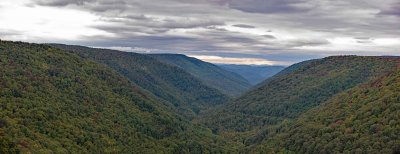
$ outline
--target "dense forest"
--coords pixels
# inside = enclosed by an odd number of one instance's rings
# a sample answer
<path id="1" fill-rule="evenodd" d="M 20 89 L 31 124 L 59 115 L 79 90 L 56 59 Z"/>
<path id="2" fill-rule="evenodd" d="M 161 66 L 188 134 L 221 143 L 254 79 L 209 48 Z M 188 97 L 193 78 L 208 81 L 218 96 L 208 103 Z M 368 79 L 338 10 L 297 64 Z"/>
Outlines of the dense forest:
<path id="1" fill-rule="evenodd" d="M 249 83 L 241 76 L 215 65 L 181 55 L 148 55 L 104 49 L 56 44 L 37 44 L 18 42 L 0 41 L 0 122 L 0 153 L 395 153 L 400 151 L 400 57 L 380 57 L 336 56 L 306 61 L 288 67 L 254 87 L 250 88 Z M 241 95 L 237 98 L 231 97 Z"/>
<path id="2" fill-rule="evenodd" d="M 120 73 L 122 75 L 126 77 L 132 82 L 151 93 L 156 97 L 161 99 L 178 112 L 188 118 L 191 118 L 201 111 L 213 106 L 224 103 L 229 100 L 229 97 L 218 90 L 205 84 L 199 79 L 188 73 L 181 68 L 163 63 L 149 56 L 141 54 L 117 51 L 113 50 L 91 48 L 79 46 L 73 46 L 57 44 L 52 44 L 52 46 L 63 49 L 66 51 L 76 54 L 85 59 L 89 59 L 106 65 Z"/>
<path id="3" fill-rule="evenodd" d="M 213 135 L 207 130 L 191 124 L 180 116 L 170 110 L 154 98 L 127 79 L 108 67 L 49 46 L 16 42 L 0 41 L 0 48 L 0 104 L 0 147 L 0 153 L 114 153 L 158 153 L 162 152 L 171 153 L 188 153 L 221 152 L 233 149 L 225 149 L 225 141 Z"/>
<path id="4" fill-rule="evenodd" d="M 294 65 L 284 70 L 272 78 L 268 79 L 257 88 L 250 91 L 243 96 L 212 111 L 212 113 L 205 113 L 204 122 L 211 127 L 215 127 L 215 129 L 230 129 L 238 131 L 247 131 L 259 126 L 269 125 L 273 125 L 287 118 L 295 118 L 303 112 L 322 103 L 334 95 L 340 92 L 353 87 L 358 84 L 389 73 L 395 68 L 398 62 L 391 58 L 369 57 L 346 56 L 330 57 L 318 60 L 314 60 L 308 61 Z"/>
<path id="5" fill-rule="evenodd" d="M 278 134 L 271 139 L 267 139 L 254 151 L 272 152 L 270 151 L 290 153 L 399 153 L 400 151 L 400 112 L 400 66 L 395 72 L 355 87 L 338 94 L 331 98 L 322 105 L 308 111 L 292 123 L 286 125 L 281 127 Z"/>
<path id="6" fill-rule="evenodd" d="M 221 68 L 213 64 L 209 63 L 190 57 L 184 55 L 174 54 L 148 54 L 148 55 L 157 59 L 161 61 L 181 68 L 202 80 L 205 83 L 209 86 L 215 88 L 228 95 L 233 96 L 237 96 L 241 94 L 247 90 L 251 87 L 250 82 L 240 75 L 234 73 Z M 267 77 L 263 78 L 266 79 Z"/>
<path id="7" fill-rule="evenodd" d="M 297 118 L 303 113 L 322 104 L 333 96 L 346 90 L 363 83 L 391 73 L 399 64 L 399 58 L 395 57 L 369 57 L 347 56 L 336 56 L 322 59 L 312 60 L 299 63 L 289 67 L 263 83 L 256 88 L 250 91 L 241 97 L 231 102 L 210 110 L 206 113 L 196 119 L 195 122 L 201 123 L 212 129 L 214 133 L 218 134 L 249 146 L 260 143 L 264 138 L 271 137 L 272 133 L 284 123 Z"/>

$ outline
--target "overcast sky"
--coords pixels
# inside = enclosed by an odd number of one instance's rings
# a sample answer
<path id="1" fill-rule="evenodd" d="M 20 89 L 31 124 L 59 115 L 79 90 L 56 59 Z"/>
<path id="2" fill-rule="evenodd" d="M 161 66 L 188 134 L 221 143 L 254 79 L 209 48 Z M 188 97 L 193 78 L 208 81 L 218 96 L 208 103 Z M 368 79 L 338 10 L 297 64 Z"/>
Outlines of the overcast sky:
<path id="1" fill-rule="evenodd" d="M 146 53 L 180 53 L 216 63 L 287 65 L 304 60 L 332 55 L 400 55 L 400 0 L 394 0 L 157 0 L 9 0 L 0 0 L 0 39 L 24 41 L 42 43 L 63 43 L 115 49 L 127 51 Z"/>

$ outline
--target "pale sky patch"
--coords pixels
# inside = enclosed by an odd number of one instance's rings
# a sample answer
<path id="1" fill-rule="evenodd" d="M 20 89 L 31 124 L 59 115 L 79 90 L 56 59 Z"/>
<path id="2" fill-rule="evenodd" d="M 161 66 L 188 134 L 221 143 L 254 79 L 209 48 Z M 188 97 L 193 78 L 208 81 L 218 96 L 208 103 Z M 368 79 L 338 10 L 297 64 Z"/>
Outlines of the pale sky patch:
<path id="1" fill-rule="evenodd" d="M 207 62 L 219 64 L 236 64 L 241 65 L 245 64 L 254 65 L 281 65 L 286 66 L 291 64 L 291 62 L 277 61 L 273 61 L 260 58 L 241 58 L 227 57 L 215 56 L 197 55 L 187 55 L 187 56 L 196 58 Z"/>
<path id="2" fill-rule="evenodd" d="M 128 52 L 132 52 L 145 53 L 149 53 L 158 51 L 158 49 L 145 48 L 139 47 L 93 47 L 96 48 L 100 48 L 107 49 L 116 50 Z"/>
<path id="3" fill-rule="evenodd" d="M 5 0 L 0 4 L 6 7 L 0 8 L 0 30 L 7 31 L 13 31 L 20 32 L 22 35 L 13 35 L 2 37 L 4 39 L 34 41 L 39 38 L 45 41 L 51 41 L 52 39 L 67 40 L 79 40 L 82 36 L 111 35 L 107 32 L 92 28 L 89 26 L 100 24 L 97 20 L 99 17 L 87 12 L 78 10 L 66 9 L 62 9 L 50 7 L 34 6 L 29 6 L 27 1 L 9 1 Z"/>

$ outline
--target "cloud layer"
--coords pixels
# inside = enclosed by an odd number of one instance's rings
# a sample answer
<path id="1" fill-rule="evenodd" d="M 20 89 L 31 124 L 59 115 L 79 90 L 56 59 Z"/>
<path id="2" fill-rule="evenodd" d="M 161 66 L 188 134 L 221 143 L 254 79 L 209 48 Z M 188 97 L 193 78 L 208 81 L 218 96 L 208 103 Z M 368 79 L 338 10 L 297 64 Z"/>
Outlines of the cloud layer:
<path id="1" fill-rule="evenodd" d="M 263 58 L 265 63 L 272 61 L 276 64 L 288 64 L 308 59 L 341 54 L 376 55 L 399 55 L 400 39 L 400 3 L 395 0 L 372 1 L 358 0 L 216 0 L 168 0 L 158 1 L 136 0 L 22 0 L 17 2 L 10 0 L 0 1 L 0 21 L 5 22 L 0 25 L 0 38 L 38 42 L 51 42 L 77 44 L 98 47 L 118 49 L 137 52 L 157 52 L 180 53 L 201 56 L 212 56 L 221 57 L 221 62 L 238 55 L 247 63 L 256 63 L 251 60 L 244 60 L 256 57 Z"/>

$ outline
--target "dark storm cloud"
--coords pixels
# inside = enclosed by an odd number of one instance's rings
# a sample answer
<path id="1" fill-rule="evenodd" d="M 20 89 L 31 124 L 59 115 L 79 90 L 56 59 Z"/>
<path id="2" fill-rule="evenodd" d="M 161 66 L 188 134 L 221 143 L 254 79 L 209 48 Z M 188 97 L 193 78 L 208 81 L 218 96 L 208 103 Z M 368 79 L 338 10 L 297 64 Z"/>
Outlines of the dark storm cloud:
<path id="1" fill-rule="evenodd" d="M 257 28 L 255 26 L 243 24 L 235 24 L 237 25 L 233 25 L 231 26 L 242 28 L 250 28 L 248 29 Z"/>

